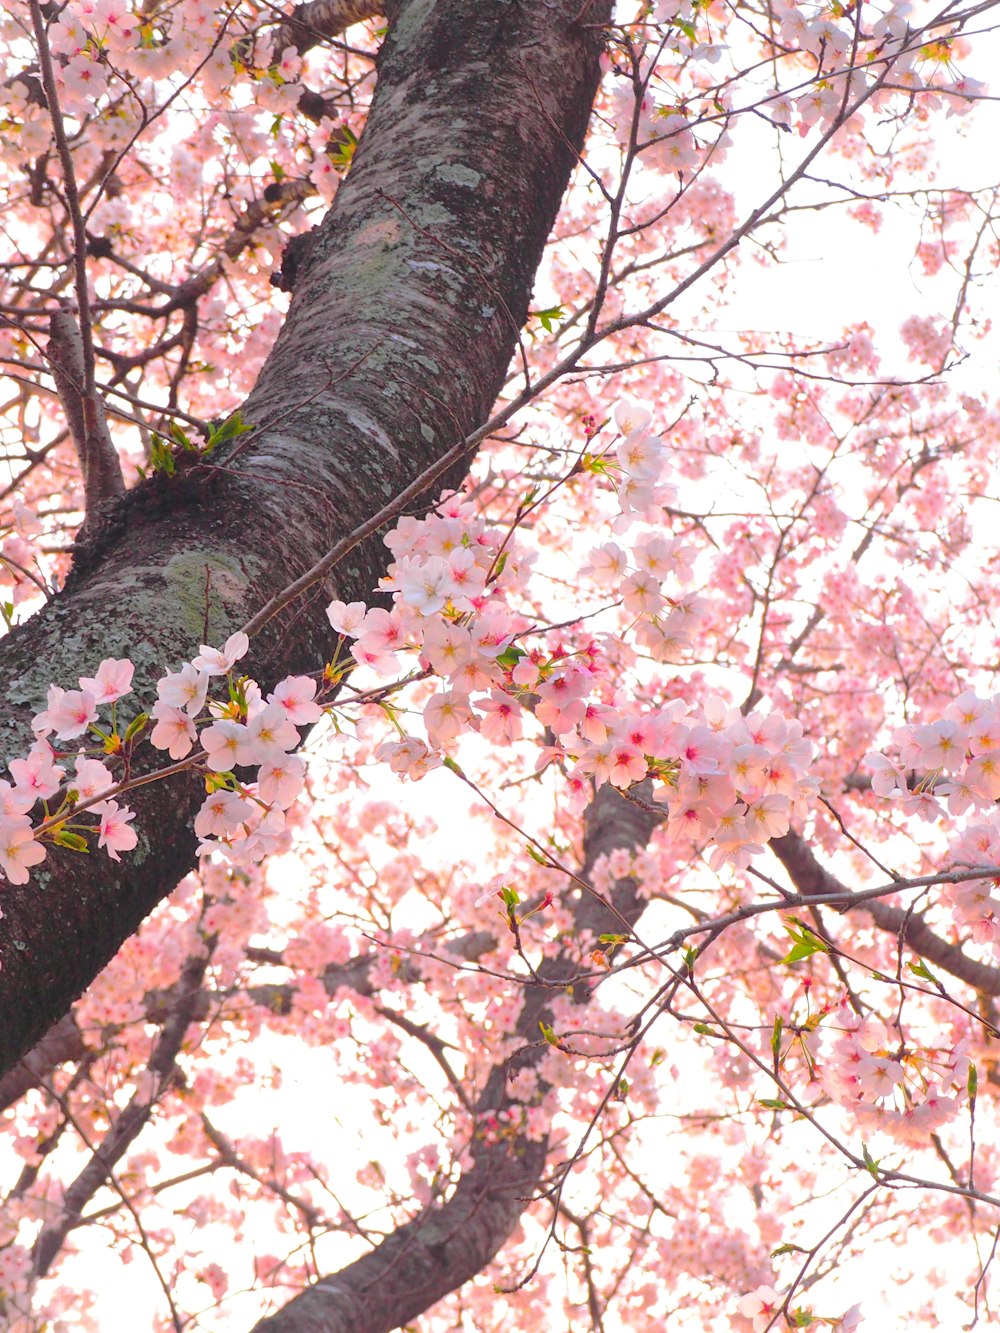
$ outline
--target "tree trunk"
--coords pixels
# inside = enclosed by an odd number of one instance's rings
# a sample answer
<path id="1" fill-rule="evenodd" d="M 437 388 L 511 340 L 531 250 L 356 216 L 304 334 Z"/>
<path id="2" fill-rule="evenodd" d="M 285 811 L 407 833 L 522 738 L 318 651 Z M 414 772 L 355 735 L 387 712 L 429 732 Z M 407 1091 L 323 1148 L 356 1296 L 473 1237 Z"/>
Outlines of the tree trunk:
<path id="1" fill-rule="evenodd" d="M 288 318 L 243 413 L 259 430 L 237 442 L 238 452 L 172 478 L 157 476 L 126 496 L 82 550 L 64 592 L 0 643 L 0 675 L 6 683 L 3 748 L 7 761 L 30 748 L 32 715 L 43 706 L 49 682 L 72 688 L 107 655 L 135 661 L 139 704 L 151 705 L 157 677 L 196 652 L 199 642 L 218 643 L 486 419 L 510 360 L 542 251 L 582 141 L 599 73 L 600 23 L 610 17 L 610 0 L 590 5 L 585 26 L 577 22 L 580 0 L 527 4 L 497 0 L 396 0 L 378 63 L 378 87 L 352 168 L 301 267 Z M 0 900 L 0 1076 L 60 1017 L 146 915 L 196 862 L 192 818 L 203 797 L 202 783 L 189 775 L 135 791 L 139 845 L 117 865 L 97 850 L 86 856 L 54 848 L 25 887 L 4 886 Z M 277 616 L 255 639 L 245 668 L 265 686 L 289 672 L 316 671 L 329 656 L 334 642 L 321 609 L 330 596 L 370 599 L 386 557 L 378 537 L 353 550 L 327 582 Z"/>

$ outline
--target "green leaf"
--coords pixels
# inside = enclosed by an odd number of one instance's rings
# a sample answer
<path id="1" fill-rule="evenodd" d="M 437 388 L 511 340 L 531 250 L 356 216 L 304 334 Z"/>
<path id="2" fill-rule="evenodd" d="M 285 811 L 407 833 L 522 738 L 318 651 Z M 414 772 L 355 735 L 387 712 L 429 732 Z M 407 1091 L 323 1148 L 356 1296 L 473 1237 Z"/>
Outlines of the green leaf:
<path id="1" fill-rule="evenodd" d="M 52 840 L 54 844 L 65 847 L 78 852 L 87 853 L 89 849 L 86 838 L 67 829 L 59 829 L 53 832 Z"/>
<path id="2" fill-rule="evenodd" d="M 599 943 L 606 944 L 614 944 L 618 945 L 623 944 L 627 941 L 628 937 L 623 934 L 604 933 L 599 936 Z"/>
<path id="3" fill-rule="evenodd" d="M 350 166 L 358 143 L 358 137 L 347 127 L 342 127 L 338 130 L 340 142 L 332 149 L 328 149 L 327 154 L 334 165 L 345 169 Z"/>
<path id="4" fill-rule="evenodd" d="M 183 429 L 175 422 L 171 422 L 169 429 L 169 433 L 174 442 L 187 452 L 198 453 L 197 447 Z"/>
<path id="5" fill-rule="evenodd" d="M 527 847 L 528 855 L 537 863 L 542 866 L 548 867 L 550 863 L 549 858 L 542 853 L 530 843 Z"/>
<path id="6" fill-rule="evenodd" d="M 557 320 L 561 320 L 564 316 L 565 312 L 562 306 L 558 304 L 543 310 L 530 311 L 529 315 L 538 319 L 545 331 L 550 333 L 554 331 L 554 325 Z"/>
<path id="7" fill-rule="evenodd" d="M 809 957 L 817 952 L 828 953 L 830 948 L 827 943 L 806 927 L 801 925 L 798 932 L 791 926 L 786 923 L 785 929 L 795 942 L 787 955 L 781 960 L 784 965 L 790 965 Z"/>
<path id="8" fill-rule="evenodd" d="M 978 1086 L 978 1075 L 976 1065 L 970 1062 L 967 1080 L 967 1092 L 970 1103 L 974 1104 L 976 1099 Z"/>
<path id="9" fill-rule="evenodd" d="M 173 475 L 175 471 L 175 461 L 172 449 L 168 442 L 155 432 L 152 437 L 150 450 L 151 456 L 151 465 L 154 473 L 163 473 L 167 475 Z"/>
<path id="10" fill-rule="evenodd" d="M 599 476 L 608 476 L 621 470 L 620 466 L 615 459 L 584 453 L 580 461 L 580 467 L 582 471 Z"/>
<path id="11" fill-rule="evenodd" d="M 518 904 L 520 900 L 516 890 L 508 886 L 503 886 L 499 891 L 503 902 L 509 909 L 513 910 Z"/>
<path id="12" fill-rule="evenodd" d="M 203 452 L 207 453 L 219 445 L 234 439 L 255 429 L 253 425 L 244 421 L 240 412 L 237 411 L 219 426 L 211 431 Z"/>
<path id="13" fill-rule="evenodd" d="M 788 1253 L 800 1253 L 807 1254 L 812 1252 L 806 1248 L 792 1243 L 784 1243 L 770 1253 L 770 1257 L 775 1258 Z"/>
<path id="14" fill-rule="evenodd" d="M 127 742 L 142 732 L 148 723 L 150 718 L 150 714 L 144 712 L 137 715 L 128 726 L 123 739 Z"/>
<path id="15" fill-rule="evenodd" d="M 553 1028 L 543 1020 L 539 1020 L 539 1028 L 546 1042 L 558 1048 L 559 1044 L 559 1040 L 556 1035 Z"/>
<path id="16" fill-rule="evenodd" d="M 703 1022 L 695 1023 L 693 1029 L 696 1034 L 715 1037 L 719 1035 L 711 1026 Z"/>
<path id="17" fill-rule="evenodd" d="M 863 1161 L 867 1169 L 874 1179 L 878 1179 L 879 1160 L 873 1159 L 866 1145 L 863 1141 L 862 1146 Z"/>
<path id="18" fill-rule="evenodd" d="M 768 1109 L 779 1111 L 783 1110 L 792 1109 L 787 1102 L 780 1098 L 757 1098 L 758 1104 Z"/>
<path id="19" fill-rule="evenodd" d="M 775 1060 L 779 1059 L 781 1040 L 783 1029 L 783 1019 L 779 1014 L 774 1020 L 771 1042 L 771 1047 Z"/>
<path id="20" fill-rule="evenodd" d="M 510 644 L 503 652 L 499 654 L 495 660 L 503 669 L 513 669 L 525 654 L 523 650 L 519 649 L 515 644 Z"/>
<path id="21" fill-rule="evenodd" d="M 935 986 L 940 987 L 941 983 L 925 964 L 921 958 L 916 961 L 910 961 L 907 965 L 909 970 L 917 976 L 930 982 Z"/>

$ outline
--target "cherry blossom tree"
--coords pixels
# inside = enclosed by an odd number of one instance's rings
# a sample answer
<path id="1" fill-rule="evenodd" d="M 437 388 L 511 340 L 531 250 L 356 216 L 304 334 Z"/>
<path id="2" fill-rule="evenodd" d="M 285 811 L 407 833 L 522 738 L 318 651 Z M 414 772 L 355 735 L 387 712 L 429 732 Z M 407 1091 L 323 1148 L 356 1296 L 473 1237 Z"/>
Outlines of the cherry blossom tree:
<path id="1" fill-rule="evenodd" d="M 0 1229 L 0 1310 L 11 1329 L 109 1327 L 97 1262 L 111 1241 L 157 1328 L 346 1333 L 445 1328 L 742 1329 L 985 1325 L 1000 1227 L 995 1099 L 1000 983 L 1000 694 L 995 694 L 996 404 L 990 376 L 989 277 L 997 263 L 997 183 L 969 173 L 991 131 L 983 69 L 994 7 L 641 0 L 310 0 L 297 6 L 245 0 L 29 0 L 2 20 L 4 216 L 0 340 L 7 478 L 0 494 L 4 772 L 0 785 L 0 1083 L 7 1171 Z M 871 314 L 833 328 L 806 290 L 790 327 L 732 325 L 753 280 L 780 283 L 799 236 L 819 237 L 846 288 L 880 232 L 882 266 L 909 265 L 918 312 L 853 296 Z M 864 1296 L 878 1268 L 904 1285 L 890 1314 Z"/>

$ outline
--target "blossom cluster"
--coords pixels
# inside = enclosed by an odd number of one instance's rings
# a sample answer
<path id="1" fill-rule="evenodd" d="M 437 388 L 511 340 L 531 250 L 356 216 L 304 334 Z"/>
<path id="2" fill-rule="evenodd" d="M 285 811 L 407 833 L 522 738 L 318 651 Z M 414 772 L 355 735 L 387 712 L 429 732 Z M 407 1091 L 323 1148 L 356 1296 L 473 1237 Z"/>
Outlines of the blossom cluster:
<path id="1" fill-rule="evenodd" d="M 876 795 L 894 801 L 904 812 L 932 822 L 947 815 L 958 817 L 974 811 L 979 817 L 964 828 L 953 846 L 953 861 L 970 867 L 1000 865 L 1000 816 L 995 803 L 1000 796 L 1000 694 L 987 698 L 966 690 L 945 708 L 943 716 L 932 722 L 914 723 L 896 728 L 891 735 L 897 757 L 874 751 L 865 756 L 872 771 L 871 786 Z M 968 930 L 977 943 L 991 945 L 1000 952 L 1000 896 L 997 876 L 941 886 L 957 923 Z"/>
<path id="2" fill-rule="evenodd" d="M 967 50 L 967 43 L 939 32 L 928 42 L 910 22 L 914 7 L 906 2 L 890 5 L 865 25 L 850 11 L 835 12 L 830 6 L 786 0 L 774 8 L 778 40 L 765 46 L 769 61 L 789 70 L 788 86 L 762 91 L 758 109 L 776 126 L 806 135 L 814 128 L 828 129 L 856 105 L 868 101 L 877 112 L 897 98 L 918 99 L 924 109 L 946 107 L 948 115 L 964 113 L 985 91 L 985 84 L 962 73 L 955 63 Z M 644 165 L 664 173 L 697 173 L 710 160 L 720 162 L 730 144 L 727 126 L 735 112 L 728 87 L 721 79 L 714 97 L 695 111 L 671 95 L 655 101 L 646 77 L 638 90 L 621 85 L 612 92 L 612 118 L 618 142 L 624 147 L 634 139 Z M 706 8 L 685 0 L 657 0 L 650 17 L 664 26 L 663 52 L 708 65 L 716 64 L 731 43 L 719 43 Z M 709 141 L 703 135 L 721 122 L 724 127 Z M 802 80 L 802 65 L 812 70 L 812 78 Z"/>
<path id="3" fill-rule="evenodd" d="M 753 1333 L 761 1333 L 777 1326 L 786 1299 L 770 1285 L 762 1285 L 739 1299 L 738 1306 L 739 1313 L 752 1322 Z M 825 1318 L 818 1319 L 807 1312 L 795 1311 L 796 1326 L 814 1326 L 818 1323 L 838 1333 L 851 1333 L 860 1328 L 863 1321 L 860 1305 L 854 1304 L 839 1319 Z"/>
<path id="4" fill-rule="evenodd" d="M 63 845 L 78 846 L 81 835 L 68 819 L 72 807 L 84 801 L 99 823 L 86 831 L 97 834 L 97 844 L 117 861 L 121 852 L 133 849 L 137 842 L 137 833 L 129 826 L 134 814 L 110 797 L 115 781 L 106 765 L 81 749 L 74 757 L 74 773 L 71 780 L 48 738 L 53 735 L 60 740 L 76 740 L 97 723 L 99 707 L 116 703 L 130 691 L 134 664 L 126 660 L 105 659 L 93 677 L 79 677 L 80 690 L 65 690 L 53 684 L 48 691 L 46 708 L 32 718 L 36 740 L 26 756 L 12 760 L 8 770 L 14 783 L 0 780 L 0 865 L 11 883 L 26 883 L 30 868 L 45 859 L 45 847 L 36 835 L 29 812 L 40 802 L 51 828 L 50 839 Z M 54 821 L 47 802 L 61 796 Z M 94 727 L 103 743 L 109 738 Z"/>
<path id="5" fill-rule="evenodd" d="M 304 762 L 291 752 L 300 744 L 299 727 L 316 722 L 323 712 L 316 700 L 317 682 L 307 677 L 287 677 L 265 699 L 255 681 L 235 675 L 234 666 L 250 647 L 246 634 L 236 633 L 219 649 L 202 644 L 200 653 L 178 671 L 165 674 L 157 683 L 157 699 L 148 718 L 142 713 L 122 732 L 116 719 L 117 703 L 131 693 L 134 664 L 128 659 L 104 659 L 93 677 L 80 677 L 77 691 L 50 685 L 45 708 L 32 719 L 36 739 L 28 754 L 9 763 L 10 782 L 0 780 L 0 867 L 13 884 L 27 883 L 30 869 L 45 860 L 47 842 L 83 851 L 91 838 L 115 860 L 138 844 L 133 811 L 113 798 L 131 785 L 118 779 L 107 765 L 133 750 L 151 720 L 150 744 L 179 761 L 189 757 L 204 768 L 208 793 L 194 821 L 202 853 L 223 847 L 234 860 L 257 861 L 281 844 L 287 811 L 304 786 Z M 226 678 L 229 698 L 219 701 L 207 697 L 214 678 Z M 236 778 L 236 769 L 257 769 L 253 779 Z M 30 812 L 41 804 L 42 818 L 34 824 Z M 102 708 L 111 708 L 110 722 L 99 719 Z"/>
<path id="6" fill-rule="evenodd" d="M 961 1038 L 942 1050 L 924 1050 L 897 1027 L 891 1028 L 872 1015 L 861 1018 L 844 1004 L 819 1031 L 829 1039 L 815 1041 L 816 1068 L 824 1090 L 836 1103 L 851 1110 L 855 1117 L 904 1142 L 926 1142 L 927 1137 L 955 1117 L 964 1099 L 969 1071 L 968 1040 Z"/>
<path id="7" fill-rule="evenodd" d="M 275 147 L 289 175 L 308 177 L 313 191 L 331 203 L 340 177 L 329 151 L 331 119 L 316 125 L 296 113 L 303 90 L 303 61 L 290 45 L 276 51 L 270 32 L 251 39 L 242 30 L 246 17 L 211 0 L 189 0 L 149 13 L 131 0 L 69 0 L 46 27 L 61 114 L 79 125 L 87 123 L 86 146 L 74 141 L 74 154 L 79 164 L 90 148 L 119 152 L 163 106 L 174 100 L 183 81 L 199 85 L 199 95 L 211 102 L 230 102 L 230 116 L 239 115 L 244 135 L 266 135 L 265 123 L 281 117 L 291 130 Z M 19 168 L 46 151 L 52 138 L 52 122 L 41 99 L 35 96 L 31 79 L 16 68 L 5 99 L 5 116 L 0 128 L 0 161 Z M 212 137 L 212 118 L 205 119 L 206 136 L 183 134 L 173 146 L 170 178 L 201 176 Z M 97 210 L 103 224 L 126 230 L 124 200 L 104 199 Z M 248 195 L 247 180 L 233 179 L 236 198 Z"/>
<path id="8" fill-rule="evenodd" d="M 415 780 L 446 760 L 462 735 L 474 731 L 497 746 L 519 741 L 527 717 L 550 734 L 538 766 L 556 763 L 565 775 L 571 804 L 584 805 L 592 785 L 608 782 L 624 791 L 652 778 L 654 799 L 665 806 L 673 833 L 713 842 L 712 863 L 745 866 L 816 791 L 808 770 L 813 752 L 798 722 L 758 710 L 745 717 L 718 699 L 695 708 L 680 698 L 655 707 L 639 705 L 609 683 L 623 646 L 612 636 L 596 636 L 575 647 L 528 647 L 539 628 L 515 608 L 534 558 L 511 529 L 491 528 L 459 496 L 450 496 L 422 520 L 404 516 L 385 540 L 394 559 L 381 586 L 393 595 L 390 609 L 334 601 L 326 611 L 333 628 L 351 643 L 351 660 L 380 676 L 431 679 L 435 687 L 422 705 L 423 736 L 406 733 L 390 708 L 397 735 L 377 750 L 393 771 Z M 209 791 L 194 823 L 204 851 L 224 844 L 233 855 L 256 861 L 280 844 L 286 815 L 305 783 L 299 731 L 323 715 L 314 679 L 290 676 L 265 698 L 257 684 L 234 671 L 249 646 L 245 634 L 234 634 L 222 649 L 209 648 L 158 681 L 148 742 L 174 760 L 200 764 Z M 138 743 L 144 724 L 120 737 L 113 710 L 131 690 L 133 663 L 109 659 L 75 691 L 51 686 L 46 707 L 33 719 L 37 741 L 27 757 L 13 761 L 6 789 L 0 864 L 12 882 L 23 883 L 45 854 L 42 838 L 81 849 L 92 834 L 114 859 L 137 844 L 132 811 L 116 802 L 115 777 L 103 761 Z M 660 530 L 674 489 L 663 479 L 667 446 L 649 430 L 650 412 L 626 401 L 614 413 L 619 432 L 610 446 L 587 457 L 587 468 L 613 485 L 620 510 L 617 540 L 593 549 L 583 569 L 596 587 L 621 600 L 637 644 L 656 660 L 672 660 L 689 644 L 699 621 L 700 599 L 672 586 L 692 580 L 694 552 L 687 542 Z M 53 748 L 86 737 L 100 745 L 96 753 Z M 213 679 L 227 681 L 227 699 L 209 699 Z M 28 813 L 38 801 L 44 806 L 38 836 Z M 81 805 L 100 821 L 96 828 L 75 815 Z M 99 709 L 112 708 L 111 726 L 98 725 Z M 252 780 L 232 775 L 256 768 Z M 72 777 L 61 762 L 73 757 Z"/>
<path id="9" fill-rule="evenodd" d="M 11 606 L 15 606 L 37 594 L 38 589 L 33 579 L 32 570 L 39 568 L 38 554 L 32 540 L 42 532 L 42 524 L 35 512 L 17 496 L 12 498 L 10 522 L 0 527 L 0 585 L 9 590 Z"/>
<path id="10" fill-rule="evenodd" d="M 657 707 L 639 705 L 608 683 L 621 645 L 597 635 L 572 651 L 526 647 L 538 628 L 512 605 L 531 561 L 510 532 L 489 528 L 467 503 L 453 496 L 424 519 L 404 518 L 386 540 L 395 559 L 382 586 L 394 596 L 391 610 L 334 602 L 327 610 L 332 626 L 352 643 L 352 659 L 383 676 L 400 672 L 404 652 L 416 653 L 421 668 L 440 682 L 421 710 L 425 736 L 404 733 L 383 743 L 377 754 L 398 774 L 415 780 L 442 763 L 463 733 L 475 731 L 497 745 L 520 740 L 527 717 L 551 734 L 538 764 L 557 764 L 564 771 L 571 804 L 583 806 L 593 785 L 609 782 L 623 791 L 654 778 L 654 799 L 666 805 L 673 830 L 702 841 L 714 840 L 713 863 L 746 866 L 771 838 L 787 831 L 791 814 L 815 794 L 815 781 L 807 774 L 813 751 L 798 722 L 758 710 L 745 717 L 718 699 L 696 708 L 679 698 Z M 654 660 L 674 661 L 693 639 L 702 599 L 669 586 L 693 578 L 693 549 L 683 539 L 662 533 L 674 488 L 663 479 L 667 446 L 649 430 L 650 412 L 626 401 L 616 409 L 617 442 L 587 460 L 589 469 L 613 482 L 619 506 L 619 534 L 629 531 L 632 539 L 605 543 L 593 550 L 580 571 L 624 605 L 636 643 Z"/>
<path id="11" fill-rule="evenodd" d="M 451 495 L 424 518 L 403 517 L 384 540 L 394 558 L 381 587 L 393 596 L 390 608 L 335 601 L 326 610 L 332 627 L 351 645 L 350 658 L 326 668 L 331 683 L 356 666 L 393 679 L 382 702 L 397 732 L 376 751 L 394 772 L 414 780 L 449 759 L 461 736 L 475 732 L 498 747 L 521 740 L 526 719 L 549 734 L 537 767 L 556 765 L 563 772 L 572 806 L 585 805 L 593 786 L 609 782 L 624 792 L 649 779 L 675 834 L 713 844 L 711 862 L 745 867 L 814 795 L 817 781 L 808 772 L 813 752 L 800 723 L 758 709 L 745 716 L 714 697 L 697 707 L 680 698 L 650 707 L 612 684 L 625 647 L 615 634 L 541 647 L 547 633 L 517 609 L 534 558 L 512 528 L 490 527 L 462 497 Z M 194 823 L 203 852 L 221 846 L 234 858 L 255 861 L 281 845 L 288 811 L 305 783 L 299 730 L 323 716 L 315 679 L 289 676 L 268 695 L 236 669 L 249 644 L 238 632 L 220 650 L 203 644 L 197 657 L 159 679 L 152 710 L 119 735 L 114 709 L 132 688 L 133 663 L 109 658 L 74 691 L 51 685 L 46 706 L 34 719 L 35 746 L 10 766 L 13 785 L 5 783 L 0 863 L 11 882 L 22 883 L 45 856 L 44 840 L 83 850 L 92 835 L 113 859 L 137 844 L 132 811 L 114 799 L 123 790 L 104 761 L 136 748 L 148 723 L 150 745 L 205 772 L 207 795 Z M 625 401 L 614 412 L 618 432 L 608 446 L 585 456 L 585 468 L 614 487 L 619 509 L 616 540 L 594 548 L 582 569 L 594 586 L 623 606 L 636 644 L 655 660 L 675 660 L 696 633 L 702 599 L 675 586 L 693 579 L 694 550 L 684 539 L 663 533 L 674 488 L 664 480 L 667 445 L 650 430 L 650 412 Z M 422 704 L 423 735 L 408 733 L 387 697 L 415 680 L 434 685 Z M 357 693 L 329 705 L 344 713 L 367 696 Z M 226 698 L 209 698 L 216 681 L 226 682 Z M 41 801 L 43 818 L 34 826 L 28 812 Z M 101 708 L 111 708 L 111 724 L 98 723 Z M 79 821 L 89 811 L 99 824 Z"/>

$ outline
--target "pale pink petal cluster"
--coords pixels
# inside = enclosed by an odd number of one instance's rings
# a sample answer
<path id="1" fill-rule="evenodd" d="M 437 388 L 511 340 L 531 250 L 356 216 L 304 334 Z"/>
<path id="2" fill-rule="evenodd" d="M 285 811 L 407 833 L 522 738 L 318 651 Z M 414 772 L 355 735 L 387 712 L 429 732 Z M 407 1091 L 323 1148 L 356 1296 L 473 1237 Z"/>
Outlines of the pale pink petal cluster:
<path id="1" fill-rule="evenodd" d="M 739 1313 L 752 1321 L 754 1333 L 760 1333 L 771 1324 L 782 1305 L 782 1297 L 770 1286 L 763 1285 L 739 1299 L 738 1306 Z"/>
<path id="2" fill-rule="evenodd" d="M 92 810 L 99 816 L 98 837 L 98 846 L 106 849 L 110 858 L 115 861 L 120 861 L 119 852 L 134 850 L 138 840 L 137 832 L 129 826 L 134 817 L 134 812 L 112 800 L 97 803 Z"/>
<path id="3" fill-rule="evenodd" d="M 191 666 L 211 676 L 224 675 L 231 671 L 236 662 L 246 654 L 249 648 L 249 640 L 247 635 L 241 631 L 233 634 L 228 638 L 222 649 L 213 648 L 207 645 L 201 645 L 199 654 L 192 659 Z"/>
<path id="4" fill-rule="evenodd" d="M 948 814 L 957 817 L 971 813 L 975 818 L 960 830 L 952 843 L 952 861 L 967 867 L 996 867 L 995 875 L 941 886 L 938 891 L 950 906 L 955 922 L 970 933 L 974 941 L 1000 952 L 1000 820 L 995 802 L 1000 798 L 1000 694 L 987 697 L 965 690 L 947 707 L 943 716 L 931 722 L 917 722 L 894 729 L 891 737 L 899 760 L 876 751 L 865 758 L 873 773 L 871 784 L 875 794 L 895 801 L 903 812 L 936 822 Z"/>

